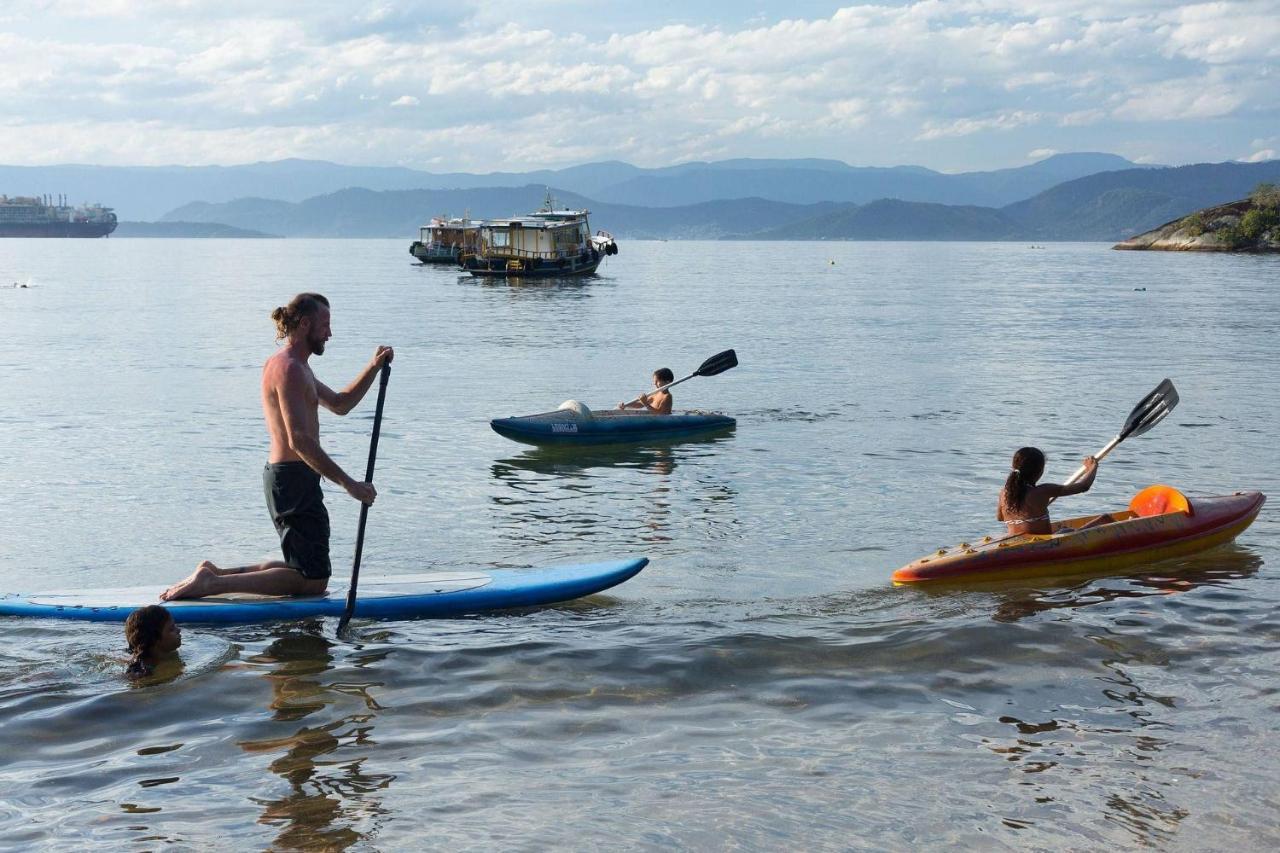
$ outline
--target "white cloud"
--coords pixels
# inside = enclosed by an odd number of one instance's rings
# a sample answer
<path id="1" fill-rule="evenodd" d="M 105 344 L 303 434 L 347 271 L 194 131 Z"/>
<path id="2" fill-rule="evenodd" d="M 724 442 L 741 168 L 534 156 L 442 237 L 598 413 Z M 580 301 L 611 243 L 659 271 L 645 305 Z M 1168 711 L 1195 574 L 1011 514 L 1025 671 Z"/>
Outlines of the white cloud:
<path id="1" fill-rule="evenodd" d="M 1278 157 L 1276 149 L 1263 149 L 1254 152 L 1243 160 L 1253 163 L 1277 159 Z"/>
<path id="2" fill-rule="evenodd" d="M 1044 116 L 1034 112 L 1015 111 L 982 118 L 963 118 L 948 122 L 926 122 L 921 132 L 917 135 L 916 139 L 927 140 L 965 136 L 988 130 L 1007 130 L 1040 122 Z"/>
<path id="3" fill-rule="evenodd" d="M 801 20 L 785 3 L 745 24 L 700 22 L 694 6 L 669 25 L 658 8 L 615 34 L 587 29 L 589 4 L 565 1 L 499 11 L 464 0 L 399 0 L 337 5 L 288 0 L 7 0 L 0 14 L 0 54 L 7 58 L 0 85 L 0 131 L 5 161 L 234 162 L 290 155 L 389 164 L 414 158 L 458 169 L 526 168 L 619 157 L 650 165 L 715 156 L 834 156 L 867 162 L 903 162 L 908 153 L 982 160 L 997 140 L 1008 140 L 1010 157 L 1049 141 L 1059 150 L 1106 149 L 1134 123 L 1163 125 L 1150 136 L 1210 139 L 1217 119 L 1233 119 L 1231 150 L 1242 151 L 1277 107 L 1273 67 L 1280 39 L 1274 0 L 1176 5 L 1138 0 L 923 0 L 901 4 L 880 0 Z M 147 140 L 142 146 L 102 144 L 109 131 Z M 1074 142 L 1042 138 L 1045 128 L 1057 129 Z M 478 127 L 496 135 L 454 142 Z M 25 146 L 22 139 L 40 139 L 44 148 Z"/>
<path id="4" fill-rule="evenodd" d="M 1129 99 L 1112 111 L 1113 116 L 1139 121 L 1166 121 L 1215 118 L 1230 115 L 1247 101 L 1247 93 L 1240 87 L 1193 78 L 1189 79 L 1162 81 L 1134 91 Z"/>
<path id="5" fill-rule="evenodd" d="M 1039 148 L 1028 152 L 1027 159 L 1031 161 L 1039 161 L 1058 154 L 1058 150 L 1050 148 Z"/>

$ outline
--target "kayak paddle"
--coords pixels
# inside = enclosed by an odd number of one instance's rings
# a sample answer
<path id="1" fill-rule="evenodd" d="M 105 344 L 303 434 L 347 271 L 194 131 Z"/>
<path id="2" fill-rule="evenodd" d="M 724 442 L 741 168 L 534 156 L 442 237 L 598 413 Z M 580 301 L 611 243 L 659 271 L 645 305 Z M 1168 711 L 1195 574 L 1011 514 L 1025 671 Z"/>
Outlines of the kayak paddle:
<path id="1" fill-rule="evenodd" d="M 1100 461 L 1126 438 L 1143 434 L 1149 430 L 1166 417 L 1179 401 L 1179 396 L 1171 380 L 1166 378 L 1151 392 L 1142 399 L 1130 413 L 1120 433 L 1093 456 Z M 1085 475 L 1087 469 L 1082 466 L 1063 484 L 1068 485 L 1075 483 Z"/>
<path id="2" fill-rule="evenodd" d="M 369 508 L 369 504 L 362 503 L 358 527 L 351 581 L 344 612 L 341 618 L 336 632 L 338 636 L 342 636 L 352 616 L 356 601 L 358 579 L 366 522 Z M 386 391 L 390 370 L 390 362 L 385 362 L 382 367 L 377 401 L 366 473 L 365 482 L 372 482 Z"/>
<path id="3" fill-rule="evenodd" d="M 650 392 L 646 392 L 643 396 L 665 390 L 698 376 L 710 377 L 726 371 L 738 365 L 735 351 L 730 349 L 707 358 L 698 369 L 688 376 L 659 387 Z M 640 396 L 629 401 L 628 405 L 640 401 Z"/>

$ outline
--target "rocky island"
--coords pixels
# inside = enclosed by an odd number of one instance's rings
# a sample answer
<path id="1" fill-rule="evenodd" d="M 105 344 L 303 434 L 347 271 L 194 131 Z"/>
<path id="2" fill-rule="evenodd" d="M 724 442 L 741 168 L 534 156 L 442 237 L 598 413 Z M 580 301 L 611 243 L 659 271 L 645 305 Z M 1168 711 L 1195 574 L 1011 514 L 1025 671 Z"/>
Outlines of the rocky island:
<path id="1" fill-rule="evenodd" d="M 1112 248 L 1126 250 L 1148 250 L 1227 252 L 1280 252 L 1280 187 L 1265 183 L 1259 185 L 1248 198 L 1200 210 L 1117 244 Z"/>

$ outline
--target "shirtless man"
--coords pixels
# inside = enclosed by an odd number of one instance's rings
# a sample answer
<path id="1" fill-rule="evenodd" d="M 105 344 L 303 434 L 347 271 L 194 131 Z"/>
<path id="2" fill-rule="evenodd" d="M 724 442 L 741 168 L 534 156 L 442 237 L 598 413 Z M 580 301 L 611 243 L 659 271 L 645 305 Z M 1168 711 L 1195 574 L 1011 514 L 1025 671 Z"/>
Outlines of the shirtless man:
<path id="1" fill-rule="evenodd" d="M 277 339 L 287 343 L 264 364 L 261 387 L 263 409 L 270 440 L 269 459 L 263 474 L 267 506 L 280 538 L 284 559 L 225 569 L 203 560 L 192 575 L 161 594 L 163 600 L 201 597 L 224 593 L 250 593 L 268 595 L 319 595 L 325 592 L 331 571 L 329 555 L 329 521 L 320 486 L 321 476 L 342 486 L 352 498 L 369 505 L 377 498 L 374 484 L 353 479 L 320 447 L 318 405 L 322 405 L 337 415 L 345 415 L 361 401 L 383 365 L 393 360 L 393 348 L 379 345 L 370 363 L 342 392 L 335 392 L 315 377 L 308 363 L 309 356 L 322 354 L 331 334 L 329 301 L 319 294 L 303 293 L 271 314 L 277 326 Z"/>

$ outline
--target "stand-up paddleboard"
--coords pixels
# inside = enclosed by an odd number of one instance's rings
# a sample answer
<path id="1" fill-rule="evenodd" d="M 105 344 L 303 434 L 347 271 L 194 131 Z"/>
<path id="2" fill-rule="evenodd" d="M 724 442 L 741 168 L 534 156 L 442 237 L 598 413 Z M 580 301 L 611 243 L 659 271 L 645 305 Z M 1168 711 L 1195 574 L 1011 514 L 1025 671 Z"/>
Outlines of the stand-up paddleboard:
<path id="1" fill-rule="evenodd" d="M 565 601 L 599 592 L 628 580 L 648 564 L 647 558 L 633 558 L 619 561 L 525 569 L 505 569 L 383 577 L 362 580 L 353 615 L 358 618 L 386 619 L 455 617 L 494 610 L 545 605 Z M 123 622 L 134 609 L 149 604 L 163 604 L 179 623 L 248 623 L 343 615 L 348 579 L 334 577 L 325 595 L 308 597 L 287 597 L 234 594 L 165 602 L 158 598 L 165 586 L 96 590 L 71 590 L 24 594 L 0 594 L 0 615 L 110 622 Z"/>

